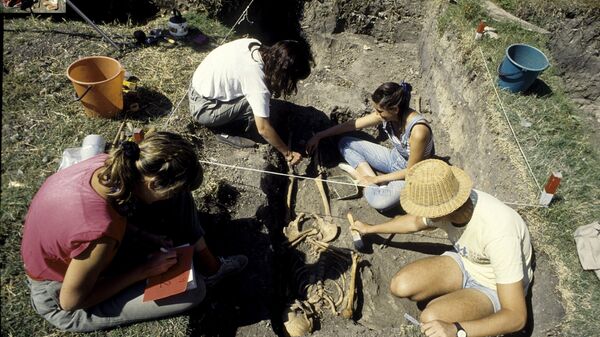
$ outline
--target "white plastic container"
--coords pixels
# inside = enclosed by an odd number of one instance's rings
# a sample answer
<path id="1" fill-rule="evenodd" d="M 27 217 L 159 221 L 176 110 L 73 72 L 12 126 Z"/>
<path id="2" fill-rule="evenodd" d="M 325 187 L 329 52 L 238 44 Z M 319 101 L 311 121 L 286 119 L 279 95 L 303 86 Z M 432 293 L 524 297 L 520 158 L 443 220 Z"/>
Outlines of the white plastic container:
<path id="1" fill-rule="evenodd" d="M 63 151 L 63 153 L 60 165 L 58 169 L 59 170 L 66 168 L 74 164 L 92 157 L 103 152 L 105 148 L 106 142 L 102 136 L 93 134 L 85 137 L 82 143 L 82 147 L 72 148 L 68 148 Z"/>

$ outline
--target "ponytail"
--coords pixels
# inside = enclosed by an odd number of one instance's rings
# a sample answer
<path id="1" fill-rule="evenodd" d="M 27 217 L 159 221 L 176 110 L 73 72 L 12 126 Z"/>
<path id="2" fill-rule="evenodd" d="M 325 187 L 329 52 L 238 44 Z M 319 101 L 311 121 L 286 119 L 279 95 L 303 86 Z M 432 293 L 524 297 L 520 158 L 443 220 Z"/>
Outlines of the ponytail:
<path id="1" fill-rule="evenodd" d="M 119 210 L 128 210 L 135 198 L 133 192 L 137 184 L 151 181 L 154 191 L 167 195 L 184 190 L 194 190 L 201 185 L 203 172 L 192 144 L 179 135 L 168 132 L 154 132 L 141 141 L 139 145 L 134 142 L 126 141 L 112 151 L 99 175 L 100 183 L 110 189 L 108 197 Z"/>

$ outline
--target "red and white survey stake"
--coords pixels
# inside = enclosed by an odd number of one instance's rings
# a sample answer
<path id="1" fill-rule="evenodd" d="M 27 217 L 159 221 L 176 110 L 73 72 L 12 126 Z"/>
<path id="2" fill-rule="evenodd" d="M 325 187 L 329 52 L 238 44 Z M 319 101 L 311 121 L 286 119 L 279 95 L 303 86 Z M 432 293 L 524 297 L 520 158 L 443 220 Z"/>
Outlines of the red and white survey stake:
<path id="1" fill-rule="evenodd" d="M 562 178 L 562 174 L 559 172 L 552 172 L 542 190 L 540 196 L 540 202 L 539 200 L 540 205 L 548 206 L 552 200 L 560 184 Z"/>

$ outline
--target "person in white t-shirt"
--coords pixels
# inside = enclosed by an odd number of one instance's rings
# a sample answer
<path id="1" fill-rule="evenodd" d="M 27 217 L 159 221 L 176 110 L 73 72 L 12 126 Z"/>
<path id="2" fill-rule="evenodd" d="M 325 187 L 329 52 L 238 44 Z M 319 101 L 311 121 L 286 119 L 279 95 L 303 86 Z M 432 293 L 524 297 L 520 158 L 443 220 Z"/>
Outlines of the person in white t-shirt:
<path id="1" fill-rule="evenodd" d="M 293 40 L 280 41 L 271 46 L 265 46 L 255 39 L 245 38 L 226 43 L 210 52 L 194 72 L 189 94 L 190 112 L 197 122 L 214 130 L 228 129 L 227 134 L 217 134 L 217 139 L 238 148 L 254 146 L 254 142 L 249 139 L 229 134 L 233 133 L 252 134 L 253 129 L 269 143 L 282 153 L 288 162 L 295 164 L 301 160 L 301 154 L 291 150 L 270 124 L 270 98 L 291 95 L 297 91 L 297 83 L 310 75 L 313 59 L 308 46 Z"/>
<path id="2" fill-rule="evenodd" d="M 393 295 L 415 301 L 429 300 L 420 317 L 422 323 L 421 330 L 427 336 L 452 336 L 465 337 L 499 335 L 522 330 L 526 323 L 527 315 L 525 296 L 533 276 L 532 263 L 532 249 L 528 230 L 524 221 L 517 212 L 489 194 L 473 189 L 471 180 L 465 172 L 440 160 L 430 159 L 415 164 L 407 173 L 406 185 L 401 193 L 400 202 L 407 214 L 378 225 L 370 225 L 357 220 L 351 227 L 362 234 L 379 233 L 411 233 L 427 229 L 440 228 L 446 232 L 454 247 L 454 251 L 448 251 L 441 255 L 420 259 L 405 266 L 393 277 L 390 288 Z"/>

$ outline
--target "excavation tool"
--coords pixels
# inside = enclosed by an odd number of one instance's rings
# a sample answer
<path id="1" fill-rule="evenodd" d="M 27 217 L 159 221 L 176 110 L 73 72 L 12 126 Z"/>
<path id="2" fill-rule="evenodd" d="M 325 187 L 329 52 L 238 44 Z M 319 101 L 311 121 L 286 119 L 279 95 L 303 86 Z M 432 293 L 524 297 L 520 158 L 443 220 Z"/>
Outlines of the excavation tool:
<path id="1" fill-rule="evenodd" d="M 115 137 L 112 143 L 112 147 L 115 148 L 118 144 L 121 139 L 121 135 L 126 123 L 126 120 L 124 120 L 120 125 Z"/>
<path id="2" fill-rule="evenodd" d="M 364 248 L 364 244 L 361 237 L 360 233 L 356 230 L 352 229 L 353 223 L 354 225 L 354 220 L 352 215 L 351 213 L 347 213 L 347 217 L 350 225 L 349 229 L 352 237 L 354 246 L 357 251 L 362 251 Z"/>
<path id="3" fill-rule="evenodd" d="M 342 312 L 342 317 L 352 320 L 353 314 L 354 297 L 356 288 L 356 276 L 358 261 L 360 257 L 359 253 L 352 252 L 351 278 L 350 279 L 348 295 L 348 301 L 346 307 Z"/>
<path id="4" fill-rule="evenodd" d="M 285 221 L 288 222 L 291 220 L 292 214 L 291 205 L 292 197 L 294 186 L 295 178 L 296 174 L 294 166 L 288 163 L 288 178 L 289 178 L 287 194 L 286 199 L 286 206 Z M 292 149 L 291 148 L 292 138 L 292 132 L 290 131 L 288 139 L 288 148 Z"/>
<path id="5" fill-rule="evenodd" d="M 408 313 L 405 313 L 404 316 L 404 318 L 408 320 L 409 322 L 418 327 L 422 324 Z"/>
<path id="6" fill-rule="evenodd" d="M 389 246 L 389 244 L 394 237 L 395 235 L 395 233 L 391 233 L 380 246 L 380 249 L 383 249 Z"/>

